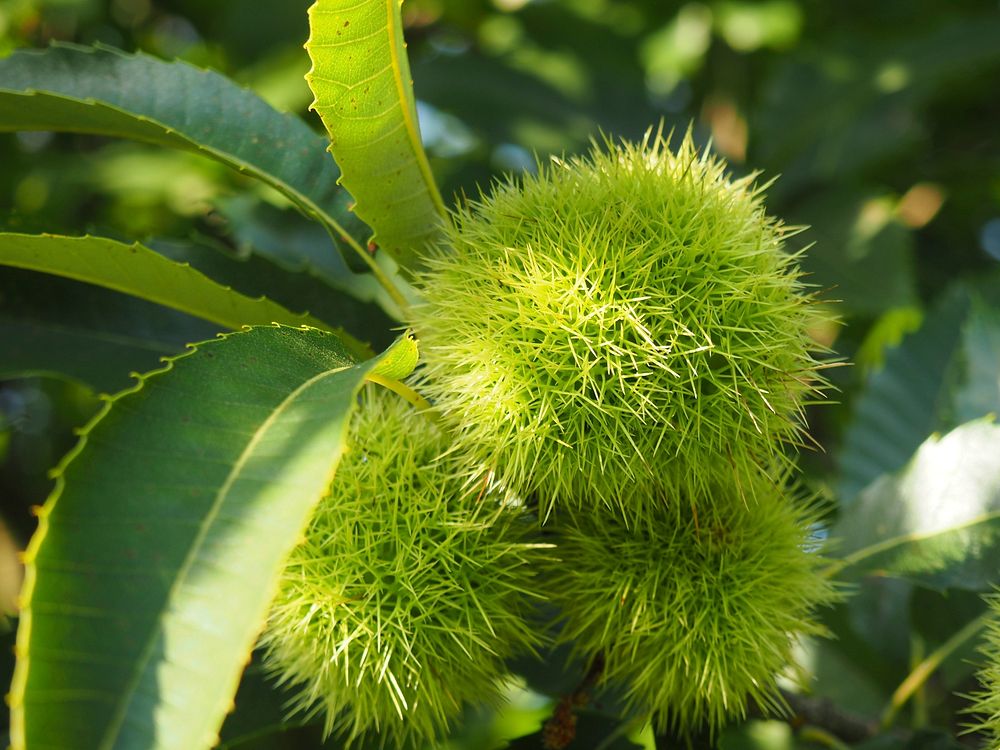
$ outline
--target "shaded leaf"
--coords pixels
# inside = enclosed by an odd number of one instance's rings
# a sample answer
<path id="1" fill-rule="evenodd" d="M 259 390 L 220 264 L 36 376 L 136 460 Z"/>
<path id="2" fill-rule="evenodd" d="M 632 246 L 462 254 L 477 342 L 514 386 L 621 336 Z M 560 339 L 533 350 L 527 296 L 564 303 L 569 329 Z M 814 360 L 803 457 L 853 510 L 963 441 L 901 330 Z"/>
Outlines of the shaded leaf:
<path id="1" fill-rule="evenodd" d="M 220 750 L 234 749 L 259 737 L 282 732 L 287 729 L 301 726 L 309 722 L 299 714 L 289 717 L 285 707 L 292 696 L 267 678 L 264 668 L 255 660 L 244 672 L 235 699 L 235 709 L 225 720 L 220 735 Z"/>
<path id="2" fill-rule="evenodd" d="M 899 680 L 898 675 L 906 668 L 896 669 L 882 661 L 879 654 L 873 653 L 869 644 L 851 630 L 848 623 L 838 622 L 837 638 L 808 641 L 805 645 L 804 655 L 810 671 L 810 690 L 816 695 L 831 701 L 845 710 L 875 719 L 879 709 L 889 697 Z"/>
<path id="3" fill-rule="evenodd" d="M 295 693 L 287 686 L 277 686 L 255 655 L 255 659 L 244 672 L 235 700 L 235 709 L 225 720 L 220 735 L 220 743 L 215 750 L 287 750 L 292 747 L 313 750 L 345 750 L 342 738 L 326 737 L 323 732 L 323 717 L 307 712 L 290 710 Z M 368 740 L 358 739 L 353 746 L 361 750 L 374 750 L 384 744 L 377 736 Z"/>
<path id="4" fill-rule="evenodd" d="M 823 296 L 838 300 L 841 314 L 874 316 L 896 307 L 911 306 L 917 302 L 912 233 L 892 217 L 892 208 L 887 201 L 876 196 L 859 194 L 857 190 L 834 189 L 797 206 L 787 218 L 791 223 L 811 226 L 806 236 L 814 244 L 802 258 L 803 269 L 810 274 L 810 282 L 821 288 Z"/>
<path id="5" fill-rule="evenodd" d="M 990 66 L 1000 65 L 1000 47 L 996 43 L 1000 22 L 995 13 L 987 10 L 981 14 L 922 28 L 921 32 L 894 39 L 877 36 L 871 41 L 861 35 L 843 35 L 817 48 L 807 47 L 780 67 L 764 89 L 751 132 L 755 133 L 751 161 L 782 174 L 771 195 L 784 195 L 817 180 L 840 179 L 895 156 L 929 138 L 921 111 L 941 89 L 957 86 Z"/>
<path id="6" fill-rule="evenodd" d="M 186 343 L 207 339 L 218 331 L 217 327 L 193 317 L 125 295 L 78 282 L 19 269 L 0 268 L 0 378 L 40 375 L 71 378 L 87 385 L 96 391 L 114 392 L 134 384 L 129 373 L 146 371 L 159 367 L 161 358 L 182 352 Z"/>
<path id="7" fill-rule="evenodd" d="M 849 505 L 863 488 L 882 475 L 900 469 L 932 431 L 940 427 L 948 398 L 946 375 L 960 346 L 959 328 L 969 309 L 968 295 L 963 289 L 955 289 L 928 315 L 923 326 L 886 354 L 884 367 L 873 374 L 855 405 L 853 417 L 847 429 L 839 459 L 841 477 L 838 489 L 842 505 Z"/>
<path id="8" fill-rule="evenodd" d="M 259 97 L 215 72 L 202 70 L 182 62 L 164 62 L 144 54 L 129 55 L 113 49 L 59 45 L 46 50 L 19 51 L 0 61 L 0 130 L 44 130 L 92 133 L 133 139 L 195 151 L 262 180 L 287 196 L 300 210 L 329 227 L 335 236 L 348 240 L 348 234 L 337 221 L 343 210 L 343 199 L 337 186 L 338 170 L 322 153 L 326 144 L 304 122 L 292 115 L 279 113 Z M 364 250 L 349 240 L 360 253 Z"/>
<path id="9" fill-rule="evenodd" d="M 749 720 L 738 725 L 726 728 L 719 737 L 718 744 L 719 750 L 792 750 L 796 745 L 792 727 L 786 721 L 770 720 Z"/>
<path id="10" fill-rule="evenodd" d="M 572 740 L 566 745 L 567 750 L 632 750 L 641 747 L 629 739 L 622 730 L 621 719 L 586 709 L 578 709 L 574 712 L 575 720 L 572 729 L 566 728 L 567 736 L 572 736 Z M 544 726 L 541 731 L 512 740 L 508 746 L 509 750 L 541 750 L 549 746 L 544 742 L 545 732 Z"/>
<path id="11" fill-rule="evenodd" d="M 384 306 L 393 304 L 372 274 L 363 272 L 367 266 L 353 255 L 345 257 L 336 252 L 329 235 L 318 225 L 305 219 L 297 213 L 272 207 L 251 196 L 241 195 L 222 201 L 217 209 L 228 222 L 230 238 L 239 253 L 260 255 L 286 269 L 316 276 L 332 288 L 363 302 L 376 302 Z M 361 241 L 370 234 L 370 230 L 357 221 L 358 228 L 355 235 Z"/>
<path id="12" fill-rule="evenodd" d="M 911 609 L 912 630 L 924 641 L 924 653 L 929 653 L 945 644 L 958 633 L 982 616 L 988 607 L 980 592 L 960 589 L 942 591 L 919 587 L 914 587 Z M 980 638 L 970 637 L 960 645 L 938 666 L 935 679 L 930 687 L 937 691 L 961 691 L 963 682 L 971 678 L 981 661 L 977 656 Z"/>
<path id="13" fill-rule="evenodd" d="M 265 298 L 252 299 L 219 284 L 185 264 L 174 262 L 137 243 L 129 245 L 100 237 L 70 237 L 51 235 L 28 235 L 0 233 L 0 265 L 47 273 L 93 284 L 175 309 L 233 329 L 246 325 L 277 323 L 296 325 L 306 324 L 325 329 L 330 327 L 311 316 L 292 313 Z"/>
<path id="14" fill-rule="evenodd" d="M 320 115 L 331 137 L 330 149 L 343 172 L 342 182 L 357 201 L 356 212 L 374 231 L 375 242 L 403 267 L 413 267 L 422 248 L 436 238 L 445 210 L 421 142 L 407 56 L 402 33 L 401 0 L 319 0 L 309 9 L 310 35 L 306 48 L 314 65 L 306 78 L 316 98 L 312 108 Z"/>
<path id="15" fill-rule="evenodd" d="M 362 302 L 341 290 L 334 289 L 308 270 L 291 270 L 254 252 L 238 255 L 219 243 L 203 237 L 195 237 L 185 242 L 157 240 L 148 243 L 151 248 L 174 261 L 188 264 L 210 278 L 250 297 L 259 297 L 264 295 L 278 303 L 306 311 L 314 317 L 324 322 L 323 328 L 346 330 L 356 338 L 384 350 L 397 336 L 392 330 L 398 323 L 389 317 L 375 304 Z"/>
<path id="16" fill-rule="evenodd" d="M 536 656 L 528 654 L 521 655 L 510 661 L 508 665 L 512 672 L 523 678 L 529 688 L 541 694 L 558 698 L 572 693 L 579 687 L 587 673 L 587 664 L 578 659 L 571 659 L 572 649 L 567 645 L 562 645 L 547 649 Z M 556 613 L 555 609 L 546 609 L 546 614 L 551 616 L 554 622 Z"/>
<path id="17" fill-rule="evenodd" d="M 940 730 L 922 729 L 909 734 L 903 734 L 896 732 L 882 734 L 870 740 L 855 746 L 855 750 L 963 750 L 967 746 L 958 741 L 955 737 Z"/>
<path id="18" fill-rule="evenodd" d="M 838 565 L 850 575 L 876 574 L 903 577 L 929 587 L 985 589 L 995 583 L 1000 565 L 1000 472 L 1000 427 L 986 420 L 966 424 L 941 437 L 934 436 L 924 443 L 902 473 L 881 477 L 861 493 L 856 502 L 844 510 L 831 535 L 839 540 L 834 550 L 841 559 Z"/>
<path id="19" fill-rule="evenodd" d="M 962 333 L 962 345 L 964 369 L 962 381 L 955 393 L 955 420 L 959 422 L 969 421 L 990 414 L 1000 414 L 1000 313 L 980 302 L 974 306 Z"/>
<path id="20" fill-rule="evenodd" d="M 277 583 L 283 561 L 303 531 L 311 510 L 326 491 L 342 452 L 350 413 L 366 376 L 383 368 L 380 358 L 356 366 L 336 337 L 318 330 L 262 327 L 231 334 L 192 349 L 114 399 L 83 431 L 83 439 L 57 469 L 57 487 L 41 512 L 39 529 L 26 554 L 28 568 L 18 641 L 19 661 L 11 696 L 13 748 L 204 750 L 213 746 Z M 410 358 L 414 344 L 406 339 L 399 344 L 408 353 L 393 359 Z"/>

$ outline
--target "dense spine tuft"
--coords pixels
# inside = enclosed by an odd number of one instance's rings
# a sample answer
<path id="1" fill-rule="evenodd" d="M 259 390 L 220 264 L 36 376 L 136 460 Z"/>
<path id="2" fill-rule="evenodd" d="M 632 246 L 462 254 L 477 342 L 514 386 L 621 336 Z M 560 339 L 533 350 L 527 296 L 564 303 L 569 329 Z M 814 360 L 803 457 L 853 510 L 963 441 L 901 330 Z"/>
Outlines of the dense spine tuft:
<path id="1" fill-rule="evenodd" d="M 822 385 L 809 329 L 824 319 L 801 281 L 794 255 L 783 249 L 788 230 L 764 212 L 761 189 L 749 179 L 730 180 L 721 161 L 698 152 L 688 136 L 674 153 L 662 137 L 649 137 L 639 145 L 609 145 L 589 156 L 543 165 L 537 175 L 497 185 L 492 193 L 459 209 L 448 232 L 448 247 L 431 257 L 420 285 L 423 301 L 411 312 L 425 362 L 423 388 L 456 434 L 457 443 L 523 493 L 537 492 L 542 502 L 591 503 L 596 499 L 640 515 L 646 506 L 681 496 L 704 496 L 705 481 L 754 474 L 782 459 L 782 445 L 801 441 L 802 409 Z"/>
<path id="2" fill-rule="evenodd" d="M 987 623 L 982 645 L 980 649 L 986 662 L 977 675 L 983 689 L 973 696 L 974 701 L 970 709 L 970 713 L 976 714 L 979 721 L 971 728 L 984 734 L 988 739 L 987 747 L 994 748 L 1000 747 L 1000 593 L 995 593 L 985 596 L 992 617 Z"/>
<path id="3" fill-rule="evenodd" d="M 396 747 L 440 738 L 468 701 L 496 700 L 506 658 L 539 645 L 528 615 L 536 599 L 548 598 L 558 611 L 558 639 L 623 697 L 626 712 L 683 735 L 720 728 L 754 703 L 765 709 L 780 707 L 776 676 L 790 665 L 797 637 L 823 633 L 814 610 L 836 599 L 810 537 L 819 515 L 812 504 L 792 501 L 784 484 L 792 469 L 785 449 L 803 439 L 802 410 L 824 387 L 811 330 L 828 322 L 800 278 L 796 257 L 783 247 L 789 231 L 765 213 L 754 178 L 732 180 L 721 161 L 697 151 L 689 135 L 672 152 L 666 139 L 651 135 L 638 145 L 608 143 L 585 158 L 556 161 L 459 209 L 418 281 L 420 299 L 410 313 L 423 353 L 417 385 L 435 421 L 386 393 L 369 394 L 352 426 L 353 448 L 288 569 L 264 639 L 271 664 L 284 680 L 301 686 L 300 707 L 327 712 L 327 726 L 355 738 L 372 731 Z M 523 514 L 537 502 L 544 529 Z M 549 555 L 533 540 L 542 535 L 557 548 Z"/>
<path id="4" fill-rule="evenodd" d="M 794 504 L 766 479 L 760 477 L 756 505 L 748 509 L 734 490 L 719 486 L 708 503 L 695 503 L 706 509 L 695 516 L 687 502 L 660 509 L 640 525 L 627 525 L 618 512 L 571 509 L 552 520 L 552 537 L 557 545 L 557 562 L 545 566 L 550 597 L 563 614 L 560 642 L 570 644 L 576 656 L 588 661 L 600 657 L 603 661 L 602 678 L 624 694 L 627 712 L 653 718 L 659 729 L 683 733 L 720 728 L 728 720 L 745 715 L 749 700 L 766 709 L 782 705 L 775 684 L 776 675 L 792 662 L 792 647 L 798 636 L 824 632 L 813 616 L 814 609 L 835 599 L 835 592 L 817 570 L 823 559 L 807 548 L 816 510 Z"/>
<path id="5" fill-rule="evenodd" d="M 394 747 L 419 746 L 422 740 L 440 739 L 467 702 L 497 702 L 506 674 L 504 658 L 537 647 L 539 637 L 527 616 L 536 599 L 534 569 L 543 546 L 533 542 L 534 525 L 481 485 L 470 489 L 448 459 L 441 458 L 449 442 L 433 423 L 395 395 L 380 389 L 368 392 L 351 425 L 351 450 L 343 459 L 330 493 L 315 513 L 304 539 L 289 561 L 263 637 L 269 666 L 282 681 L 298 686 L 298 708 L 325 714 L 327 731 L 340 731 L 351 740 L 371 731 Z"/>

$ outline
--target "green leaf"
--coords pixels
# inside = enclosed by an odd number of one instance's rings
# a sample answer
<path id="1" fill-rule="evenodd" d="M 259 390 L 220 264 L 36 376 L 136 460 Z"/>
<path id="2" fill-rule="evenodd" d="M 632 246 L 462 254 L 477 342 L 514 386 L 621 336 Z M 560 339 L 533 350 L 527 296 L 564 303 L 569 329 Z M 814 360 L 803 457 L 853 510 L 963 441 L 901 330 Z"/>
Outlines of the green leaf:
<path id="1" fill-rule="evenodd" d="M 165 62 L 143 54 L 130 55 L 113 49 L 59 45 L 46 50 L 19 51 L 0 61 L 0 130 L 44 130 L 92 133 L 133 139 L 197 152 L 258 178 L 287 196 L 300 210 L 327 226 L 335 236 L 346 240 L 361 255 L 364 251 L 339 224 L 336 217 L 344 212 L 338 184 L 338 170 L 321 153 L 326 144 L 298 117 L 277 112 L 259 97 L 215 72 L 202 70 L 182 62 Z"/>
<path id="2" fill-rule="evenodd" d="M 1000 427 L 986 420 L 966 424 L 941 437 L 934 436 L 924 443 L 902 473 L 882 477 L 864 490 L 855 502 L 844 510 L 831 535 L 837 540 L 833 549 L 841 559 L 835 566 L 852 575 L 874 574 L 902 577 L 932 588 L 987 589 L 996 582 L 1000 563 L 1000 479 Z"/>
<path id="3" fill-rule="evenodd" d="M 888 39 L 875 34 L 831 35 L 819 49 L 806 44 L 782 60 L 762 86 L 757 111 L 750 125 L 756 150 L 751 160 L 783 175 L 771 192 L 772 198 L 792 194 L 819 181 L 848 182 L 848 176 L 884 165 L 916 144 L 930 144 L 923 112 L 936 97 L 947 96 L 978 72 L 1000 63 L 1000 47 L 996 43 L 1000 22 L 996 13 L 985 9 L 982 13 L 942 19 L 913 32 Z"/>
<path id="4" fill-rule="evenodd" d="M 227 221 L 231 240 L 241 254 L 251 253 L 265 257 L 283 268 L 316 276 L 336 291 L 349 295 L 362 302 L 376 302 L 399 319 L 399 312 L 394 309 L 394 303 L 371 273 L 365 273 L 356 257 L 345 258 L 335 250 L 328 234 L 317 224 L 309 221 L 296 212 L 278 209 L 247 194 L 221 200 L 217 208 Z M 365 227 L 356 237 L 367 237 L 371 232 Z M 354 261 L 355 269 L 347 261 Z"/>
<path id="5" fill-rule="evenodd" d="M 1000 312 L 978 301 L 973 308 L 964 328 L 962 337 L 964 366 L 963 381 L 955 393 L 955 419 L 961 422 L 973 420 L 989 414 L 1000 414 Z"/>
<path id="6" fill-rule="evenodd" d="M 872 375 L 854 409 L 853 417 L 847 429 L 839 460 L 841 475 L 839 493 L 842 504 L 849 505 L 860 491 L 880 476 L 903 467 L 923 441 L 943 424 L 942 417 L 948 398 L 946 376 L 960 347 L 960 327 L 969 309 L 969 296 L 964 289 L 959 288 L 952 291 L 927 317 L 923 326 L 886 355 L 884 367 Z"/>
<path id="7" fill-rule="evenodd" d="M 403 267 L 413 267 L 423 247 L 434 240 L 446 213 L 421 141 L 407 55 L 402 33 L 401 0 L 318 0 L 309 10 L 311 34 L 306 48 L 314 65 L 306 78 L 316 98 L 312 108 L 320 115 L 331 137 L 330 149 L 341 168 L 343 184 L 357 200 L 356 213 L 374 230 L 378 245 Z"/>
<path id="8" fill-rule="evenodd" d="M 256 660 L 249 665 L 243 674 L 235 700 L 235 709 L 226 718 L 220 733 L 220 749 L 225 750 L 236 748 L 257 738 L 277 733 L 309 723 L 309 719 L 300 713 L 290 718 L 285 708 L 294 695 L 269 681 L 263 666 Z"/>
<path id="9" fill-rule="evenodd" d="M 911 734 L 897 732 L 880 734 L 872 739 L 854 746 L 855 750 L 962 750 L 968 746 L 958 741 L 958 739 L 942 730 L 934 729 L 919 729 Z"/>
<path id="10" fill-rule="evenodd" d="M 289 748 L 308 748 L 312 750 L 344 750 L 343 742 L 336 737 L 323 738 L 323 717 L 311 712 L 293 711 L 288 708 L 294 702 L 295 692 L 290 686 L 275 684 L 275 677 L 266 671 L 255 652 L 254 659 L 244 672 L 236 695 L 234 710 L 227 716 L 220 732 L 220 742 L 215 750 L 285 750 Z M 360 750 L 372 750 L 380 744 L 359 741 L 354 744 Z"/>
<path id="11" fill-rule="evenodd" d="M 390 345 L 397 334 L 391 330 L 399 324 L 389 317 L 375 304 L 362 302 L 343 291 L 333 289 L 320 278 L 303 268 L 291 269 L 252 251 L 236 254 L 226 246 L 208 237 L 196 236 L 187 241 L 155 240 L 148 242 L 150 248 L 173 261 L 190 264 L 196 270 L 244 295 L 256 298 L 264 295 L 278 303 L 307 311 L 314 317 L 325 322 L 324 328 L 343 328 L 359 339 L 383 349 Z"/>
<path id="12" fill-rule="evenodd" d="M 512 672 L 522 678 L 530 689 L 540 694 L 555 697 L 560 697 L 571 693 L 579 687 L 587 672 L 587 664 L 579 658 L 573 656 L 571 647 L 567 645 L 545 649 L 537 655 L 531 654 L 520 655 L 507 663 Z M 542 613 L 550 622 L 556 622 L 559 612 L 555 607 L 546 607 Z"/>
<path id="13" fill-rule="evenodd" d="M 0 265 L 42 272 L 90 283 L 163 305 L 233 329 L 246 325 L 281 323 L 292 325 L 306 324 L 326 329 L 326 325 L 306 315 L 295 314 L 264 298 L 252 299 L 220 285 L 185 264 L 174 262 L 137 243 L 129 245 L 103 238 L 0 233 Z"/>
<path id="14" fill-rule="evenodd" d="M 95 391 L 114 392 L 133 385 L 130 373 L 148 371 L 160 366 L 162 357 L 179 354 L 189 342 L 204 340 L 217 332 L 216 327 L 198 319 L 125 295 L 66 279 L 19 269 L 0 268 L 0 379 L 35 375 L 68 378 L 84 383 Z"/>
<path id="15" fill-rule="evenodd" d="M 802 266 L 813 284 L 820 288 L 824 297 L 835 298 L 840 304 L 839 309 L 843 315 L 878 315 L 894 307 L 912 306 L 918 301 L 914 264 L 913 233 L 894 218 L 892 201 L 886 197 L 852 188 L 829 189 L 797 205 L 785 218 L 792 224 L 809 226 L 808 239 L 815 243 L 802 258 Z"/>
<path id="16" fill-rule="evenodd" d="M 11 696 L 14 749 L 203 750 L 214 745 L 278 580 L 281 565 L 303 531 L 310 512 L 326 490 L 342 454 L 349 416 L 366 376 L 382 369 L 381 358 L 355 365 L 336 336 L 318 330 L 278 327 L 251 328 L 198 346 L 114 399 L 84 431 L 81 442 L 56 470 L 57 487 L 40 513 L 39 530 L 25 555 L 28 564 L 18 648 L 20 656 Z"/>
<path id="17" fill-rule="evenodd" d="M 799 746 L 795 741 L 794 731 L 788 721 L 752 719 L 729 727 L 723 730 L 716 746 L 721 750 L 793 750 Z M 808 748 L 812 745 L 802 744 Z"/>

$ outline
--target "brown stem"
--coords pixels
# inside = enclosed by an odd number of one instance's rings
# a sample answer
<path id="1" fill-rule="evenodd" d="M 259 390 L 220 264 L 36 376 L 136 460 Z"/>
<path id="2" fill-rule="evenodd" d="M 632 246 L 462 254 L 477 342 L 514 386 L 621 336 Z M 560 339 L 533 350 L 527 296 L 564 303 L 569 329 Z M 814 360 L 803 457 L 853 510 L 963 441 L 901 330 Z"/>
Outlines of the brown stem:
<path id="1" fill-rule="evenodd" d="M 569 694 L 562 697 L 556 706 L 551 717 L 546 721 L 542 730 L 544 750 L 563 750 L 572 742 L 576 734 L 576 709 L 586 706 L 590 698 L 590 690 L 596 683 L 604 670 L 604 659 L 602 654 L 596 654 L 587 672 L 577 687 Z"/>
<path id="2" fill-rule="evenodd" d="M 877 720 L 855 715 L 838 707 L 828 698 L 805 696 L 785 690 L 781 690 L 782 697 L 790 709 L 789 716 L 770 716 L 758 707 L 751 707 L 750 714 L 751 718 L 773 718 L 786 721 L 794 730 L 808 725 L 824 729 L 838 738 L 850 744 L 873 738 L 879 731 L 879 724 Z"/>

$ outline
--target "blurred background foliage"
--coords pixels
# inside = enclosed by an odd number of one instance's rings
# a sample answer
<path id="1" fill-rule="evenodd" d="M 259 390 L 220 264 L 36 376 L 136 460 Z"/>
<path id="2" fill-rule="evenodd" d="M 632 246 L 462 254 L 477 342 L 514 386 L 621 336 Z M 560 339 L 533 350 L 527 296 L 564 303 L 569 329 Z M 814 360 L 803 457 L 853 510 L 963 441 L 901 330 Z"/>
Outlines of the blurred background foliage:
<path id="1" fill-rule="evenodd" d="M 533 168 L 536 157 L 581 151 L 594 136 L 638 138 L 652 124 L 693 131 L 742 173 L 757 170 L 778 181 L 770 188 L 769 209 L 788 223 L 811 227 L 792 241 L 796 247 L 814 243 L 803 263 L 824 300 L 837 301 L 843 325 L 814 334 L 853 366 L 831 370 L 839 402 L 811 413 L 811 431 L 822 449 L 804 454 L 805 485 L 829 497 L 845 516 L 866 487 L 903 467 L 927 437 L 1000 410 L 1000 5 L 994 0 L 703 0 L 407 0 L 403 9 L 424 139 L 445 195 L 472 194 L 500 174 Z M 0 136 L 0 218 L 4 230 L 207 241 L 242 268 L 227 282 L 249 293 L 268 274 L 244 250 L 270 246 L 272 261 L 293 246 L 328 249 L 275 193 L 199 157 L 89 136 L 32 132 Z M 828 615 L 837 640 L 802 646 L 815 693 L 877 728 L 905 676 L 928 655 L 944 653 L 942 664 L 901 713 L 905 732 L 882 734 L 858 747 L 880 748 L 976 746 L 976 733 L 959 736 L 965 702 L 953 694 L 974 691 L 974 638 L 955 643 L 952 636 L 982 613 L 979 585 L 873 576 L 857 581 L 854 598 Z M 143 50 L 224 71 L 274 104 L 319 124 L 308 111 L 305 0 L 0 0 L 0 55 L 57 40 Z M 73 431 L 97 409 L 96 393 L 72 379 L 43 370 L 37 378 L 0 379 L 0 606 L 13 613 L 18 574 L 15 554 L 33 530 L 31 507 L 43 501 L 50 487 L 46 472 L 74 442 Z M 36 307 L 41 319 L 54 301 L 77 310 L 93 293 L 77 284 L 4 269 L 0 276 L 0 378 L 7 377 L 4 362 L 30 335 L 10 313 Z M 512 687 L 514 706 L 500 722 L 492 715 L 473 716 L 455 748 L 491 747 L 536 729 L 559 695 L 573 690 L 574 678 L 554 687 L 550 675 L 525 675 L 538 692 Z M 162 346 L 130 369 L 155 367 L 156 358 L 213 332 L 191 319 L 104 294 L 92 313 L 113 329 L 115 320 L 141 321 Z M 783 749 L 829 743 L 778 722 L 751 721 L 724 734 L 722 747 Z M 239 732 L 240 712 L 227 727 L 230 748 L 314 747 L 315 729 L 290 728 L 255 738 Z M 578 747 L 622 748 L 653 739 L 582 716 Z M 251 678 L 239 704 L 260 716 Z M 6 669 L 10 652 L 7 632 L 0 667 Z"/>

